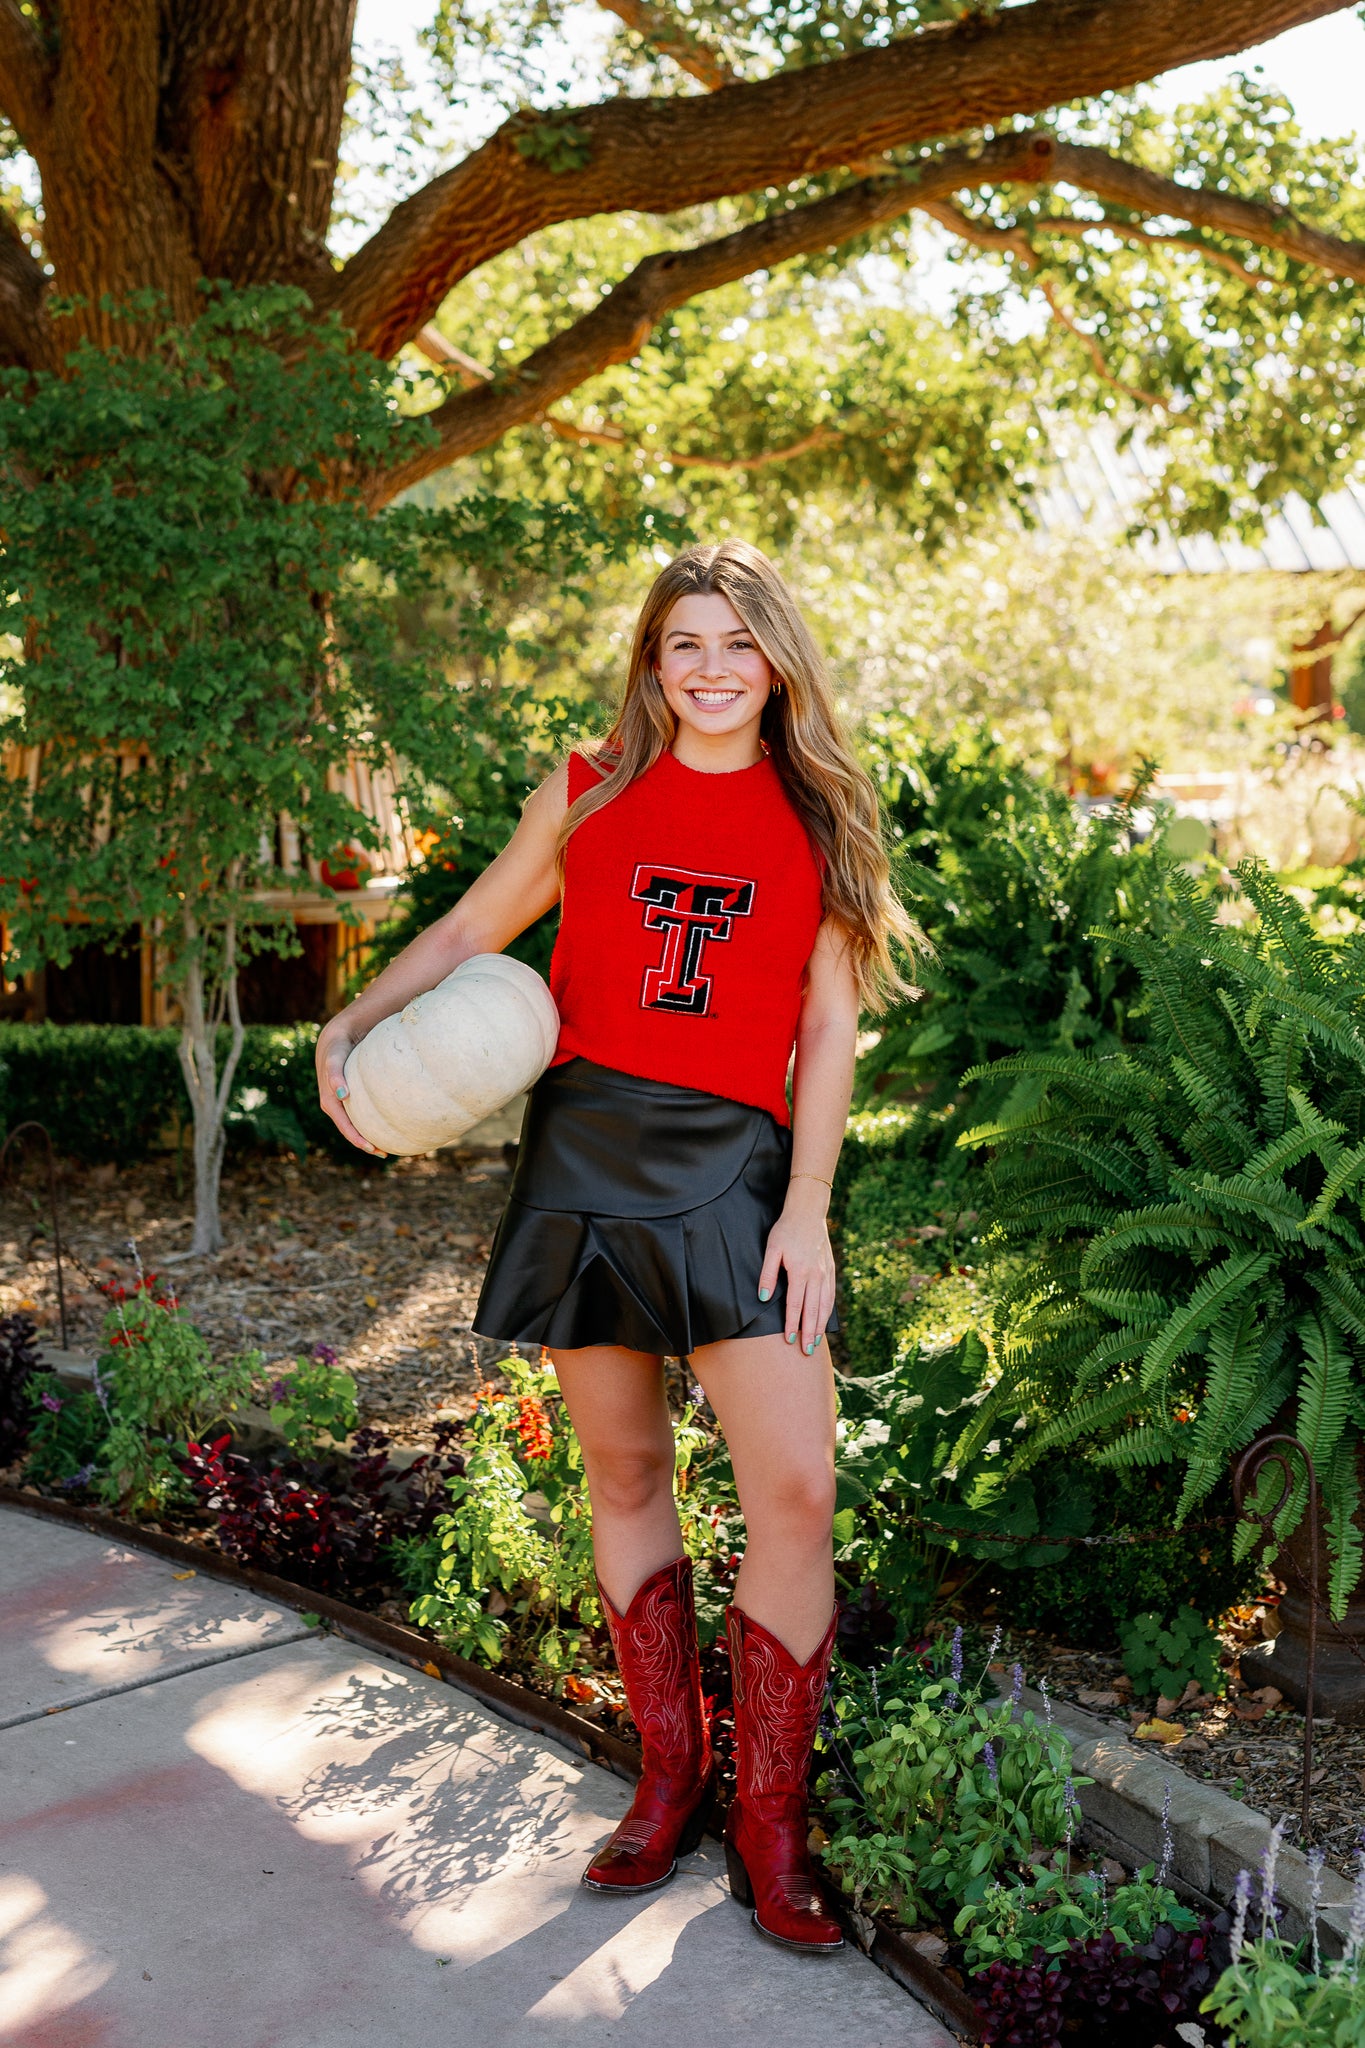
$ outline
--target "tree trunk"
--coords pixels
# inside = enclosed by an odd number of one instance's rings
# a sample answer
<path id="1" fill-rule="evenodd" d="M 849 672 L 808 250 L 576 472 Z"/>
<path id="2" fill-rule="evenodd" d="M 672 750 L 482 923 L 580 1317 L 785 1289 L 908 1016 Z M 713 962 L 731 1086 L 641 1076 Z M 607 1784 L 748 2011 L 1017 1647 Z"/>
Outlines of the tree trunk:
<path id="1" fill-rule="evenodd" d="M 235 925 L 227 926 L 223 975 L 212 1002 L 207 1004 L 202 958 L 193 952 L 183 987 L 183 1010 L 179 1057 L 192 1108 L 195 1209 L 193 1235 L 188 1256 L 215 1254 L 223 1245 L 219 1195 L 226 1136 L 225 1115 L 244 1041 L 237 983 L 235 952 Z M 223 1006 L 231 1029 L 231 1043 L 221 1074 L 216 1072 L 216 1033 Z M 193 914 L 186 912 L 187 935 L 193 937 Z"/>

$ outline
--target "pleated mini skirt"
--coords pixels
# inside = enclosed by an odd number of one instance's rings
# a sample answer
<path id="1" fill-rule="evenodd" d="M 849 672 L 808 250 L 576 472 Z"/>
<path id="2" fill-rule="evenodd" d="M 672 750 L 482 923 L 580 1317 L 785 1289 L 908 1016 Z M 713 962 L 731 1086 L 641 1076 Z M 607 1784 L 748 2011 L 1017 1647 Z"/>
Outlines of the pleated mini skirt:
<path id="1" fill-rule="evenodd" d="M 759 1303 L 758 1288 L 768 1236 L 784 1205 L 790 1172 L 791 1135 L 769 1112 L 707 1093 L 629 1075 L 579 1057 L 548 1070 L 530 1093 L 506 1209 L 498 1227 L 473 1326 L 482 1337 L 530 1346 L 572 1349 L 604 1344 L 677 1357 L 723 1339 L 782 1333 L 785 1328 L 785 1275 L 768 1303 Z"/>

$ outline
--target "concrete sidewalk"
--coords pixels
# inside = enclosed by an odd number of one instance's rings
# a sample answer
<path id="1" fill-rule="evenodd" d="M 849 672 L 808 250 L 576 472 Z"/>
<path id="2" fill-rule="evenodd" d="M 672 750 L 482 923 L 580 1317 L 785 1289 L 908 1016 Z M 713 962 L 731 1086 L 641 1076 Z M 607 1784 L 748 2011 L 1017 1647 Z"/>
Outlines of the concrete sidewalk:
<path id="1" fill-rule="evenodd" d="M 22 2048 L 485 2048 L 518 2043 L 725 2044 L 725 2048 L 951 2048 L 952 2036 L 853 1949 L 832 1960 L 794 1958 L 759 1939 L 725 1890 L 719 1847 L 707 1842 L 669 1887 L 632 1902 L 588 1895 L 577 1883 L 584 1861 L 629 1804 L 628 1788 L 604 1771 L 503 1723 L 452 1687 L 304 1628 L 296 1615 L 101 1538 L 0 1509 L 0 2040 Z"/>

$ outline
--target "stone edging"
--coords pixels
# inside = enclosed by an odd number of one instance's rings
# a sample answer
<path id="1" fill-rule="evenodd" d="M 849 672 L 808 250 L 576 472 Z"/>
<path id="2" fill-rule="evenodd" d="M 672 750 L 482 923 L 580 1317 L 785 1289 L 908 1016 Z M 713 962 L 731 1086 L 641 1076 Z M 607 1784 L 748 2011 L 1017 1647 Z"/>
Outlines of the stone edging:
<path id="1" fill-rule="evenodd" d="M 1160 1750 L 1134 1744 L 1126 1724 L 1103 1719 L 1067 1702 L 1052 1702 L 1052 1719 L 1073 1744 L 1075 1773 L 1095 1781 L 1078 1792 L 1086 1839 L 1132 1865 L 1161 1862 L 1161 1816 L 1167 1784 L 1171 1787 L 1172 1879 L 1176 1890 L 1209 1907 L 1230 1905 L 1239 1871 L 1246 1869 L 1256 1876 L 1272 1831 L 1270 1819 L 1219 1789 L 1188 1777 L 1173 1757 L 1163 1760 Z M 1276 1888 L 1284 1910 L 1284 1931 L 1296 1941 L 1308 1932 L 1311 1908 L 1308 1862 L 1301 1850 L 1282 1846 L 1276 1874 Z M 1352 1887 L 1334 1871 L 1323 1870 L 1318 1921 L 1320 1946 L 1327 1956 L 1340 1956 L 1346 1946 Z M 1021 1703 L 1042 1720 L 1046 1707 L 1041 1695 L 1025 1687 Z"/>

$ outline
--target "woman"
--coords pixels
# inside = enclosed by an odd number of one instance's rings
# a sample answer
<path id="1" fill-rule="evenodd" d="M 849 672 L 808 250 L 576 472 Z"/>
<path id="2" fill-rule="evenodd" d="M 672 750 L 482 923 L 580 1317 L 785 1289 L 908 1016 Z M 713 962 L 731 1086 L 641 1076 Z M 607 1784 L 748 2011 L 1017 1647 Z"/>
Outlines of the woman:
<path id="1" fill-rule="evenodd" d="M 343 1110 L 345 1055 L 368 1029 L 476 953 L 500 950 L 563 897 L 551 982 L 562 1020 L 556 1060 L 531 1094 L 514 1178 L 473 1327 L 484 1336 L 548 1349 L 583 1452 L 601 1600 L 645 1759 L 632 1809 L 584 1874 L 590 1889 L 630 1894 L 664 1884 L 700 1837 L 713 1771 L 700 1689 L 690 1563 L 682 1554 L 663 1357 L 686 1356 L 728 1439 L 748 1540 L 727 1622 L 734 1681 L 738 1789 L 725 1828 L 730 1884 L 761 1932 L 800 1951 L 833 1952 L 843 1937 L 822 1903 L 807 1854 L 806 1778 L 835 1633 L 832 1546 L 835 1398 L 827 1347 L 835 1280 L 825 1216 L 851 1094 L 858 1011 L 899 985 L 889 946 L 913 933 L 890 890 L 873 789 L 843 741 L 821 657 L 779 572 L 756 548 L 736 541 L 684 551 L 657 577 L 638 620 L 621 714 L 603 746 L 574 757 L 531 795 L 513 839 L 453 910 L 417 938 L 319 1037 L 321 1103 L 353 1143 L 365 1144 Z M 785 1081 L 794 1047 L 793 1109 Z"/>

